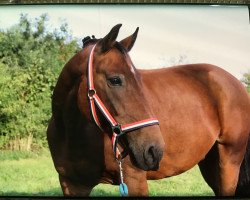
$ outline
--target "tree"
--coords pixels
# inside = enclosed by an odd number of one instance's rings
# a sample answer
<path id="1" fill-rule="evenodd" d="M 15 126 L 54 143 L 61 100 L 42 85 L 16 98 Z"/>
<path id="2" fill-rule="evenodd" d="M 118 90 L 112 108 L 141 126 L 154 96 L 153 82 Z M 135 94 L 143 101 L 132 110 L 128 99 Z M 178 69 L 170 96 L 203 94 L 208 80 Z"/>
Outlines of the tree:
<path id="1" fill-rule="evenodd" d="M 244 72 L 243 77 L 241 80 L 246 86 L 249 93 L 250 93 L 250 72 L 246 73 L 245 74 Z"/>
<path id="2" fill-rule="evenodd" d="M 76 40 L 71 37 L 67 23 L 62 23 L 58 29 L 48 30 L 48 25 L 49 17 L 45 14 L 34 20 L 28 19 L 28 15 L 22 15 L 18 24 L 5 31 L 0 30 L 0 121 L 0 148 L 21 149 L 29 150 L 32 148 L 46 146 L 46 130 L 51 111 L 51 94 L 57 78 L 62 68 L 69 58 L 79 50 Z"/>

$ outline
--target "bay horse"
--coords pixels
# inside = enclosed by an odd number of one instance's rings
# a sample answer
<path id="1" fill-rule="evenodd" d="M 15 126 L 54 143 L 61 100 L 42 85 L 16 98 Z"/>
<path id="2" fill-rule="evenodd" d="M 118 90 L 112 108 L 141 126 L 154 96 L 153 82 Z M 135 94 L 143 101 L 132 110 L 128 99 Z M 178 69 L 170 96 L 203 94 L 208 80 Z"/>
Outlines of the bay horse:
<path id="1" fill-rule="evenodd" d="M 59 175 L 60 185 L 65 196 L 87 196 L 98 183 L 107 183 L 116 185 L 123 181 L 127 184 L 129 196 L 148 196 L 147 180 L 155 180 L 177 175 L 188 170 L 197 164 L 205 180 L 217 196 L 250 195 L 249 163 L 250 159 L 250 98 L 244 86 L 233 76 L 219 67 L 209 64 L 191 64 L 151 70 L 136 69 L 128 53 L 132 49 L 137 37 L 138 29 L 131 35 L 119 42 L 116 41 L 121 24 L 117 24 L 103 39 L 89 38 L 85 39 L 83 48 L 66 63 L 59 77 L 52 96 L 52 116 L 47 129 L 47 138 L 54 165 Z M 114 156 L 117 149 L 124 150 Z M 129 132 L 124 131 L 129 127 Z M 122 163 L 122 168 L 118 165 Z M 115 135 L 118 139 L 114 139 Z"/>

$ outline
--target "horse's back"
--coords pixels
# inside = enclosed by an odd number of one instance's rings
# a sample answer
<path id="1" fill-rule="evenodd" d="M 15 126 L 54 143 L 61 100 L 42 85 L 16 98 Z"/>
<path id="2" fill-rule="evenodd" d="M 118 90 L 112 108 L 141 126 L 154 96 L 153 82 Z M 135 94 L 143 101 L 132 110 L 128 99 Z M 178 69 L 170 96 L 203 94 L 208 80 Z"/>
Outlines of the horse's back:
<path id="1" fill-rule="evenodd" d="M 180 173 L 190 168 L 204 158 L 216 141 L 226 143 L 236 141 L 241 137 L 245 140 L 247 129 L 249 132 L 249 120 L 250 104 L 248 95 L 243 85 L 234 77 L 219 67 L 207 64 L 195 64 L 191 65 L 186 65 L 154 70 L 142 70 L 140 71 L 145 89 L 154 111 L 160 122 L 161 129 L 166 143 L 166 149 L 159 174 L 149 172 L 149 178 L 158 178 L 158 176 L 169 176 Z"/>

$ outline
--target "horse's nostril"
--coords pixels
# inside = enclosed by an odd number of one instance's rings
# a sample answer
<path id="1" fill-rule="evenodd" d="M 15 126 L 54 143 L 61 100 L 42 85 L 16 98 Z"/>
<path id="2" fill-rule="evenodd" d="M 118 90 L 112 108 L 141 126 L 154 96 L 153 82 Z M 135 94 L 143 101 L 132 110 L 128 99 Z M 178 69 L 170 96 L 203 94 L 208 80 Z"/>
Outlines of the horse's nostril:
<path id="1" fill-rule="evenodd" d="M 155 156 L 155 149 L 152 145 L 148 150 L 148 155 L 150 159 L 151 157 L 152 161 L 153 162 L 154 162 L 156 154 Z"/>
<path id="2" fill-rule="evenodd" d="M 157 147 L 153 146 L 149 146 L 149 148 L 146 148 L 145 152 L 144 153 L 144 159 L 145 163 L 148 167 L 149 169 L 153 170 L 157 170 L 159 167 L 159 162 L 161 158 L 161 154 Z"/>

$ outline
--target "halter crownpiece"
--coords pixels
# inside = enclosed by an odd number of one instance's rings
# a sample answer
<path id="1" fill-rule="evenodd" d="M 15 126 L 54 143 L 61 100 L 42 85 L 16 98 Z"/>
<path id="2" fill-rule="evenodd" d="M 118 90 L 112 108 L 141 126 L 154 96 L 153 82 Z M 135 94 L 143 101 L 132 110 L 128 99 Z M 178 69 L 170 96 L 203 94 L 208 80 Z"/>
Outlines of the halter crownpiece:
<path id="1" fill-rule="evenodd" d="M 123 135 L 128 132 L 134 131 L 134 130 L 149 126 L 155 125 L 159 125 L 159 121 L 155 118 L 151 118 L 143 120 L 128 124 L 122 125 L 117 122 L 110 113 L 106 107 L 97 94 L 97 93 L 94 86 L 93 71 L 93 60 L 94 50 L 96 46 L 96 43 L 92 48 L 89 56 L 88 65 L 88 95 L 90 103 L 91 112 L 94 120 L 97 126 L 103 131 L 101 124 L 98 118 L 96 110 L 96 105 L 100 111 L 110 124 L 112 129 L 113 134 L 112 135 L 112 144 L 115 157 L 117 160 L 122 159 L 123 159 L 125 154 L 120 152 L 117 146 L 119 137 Z"/>

